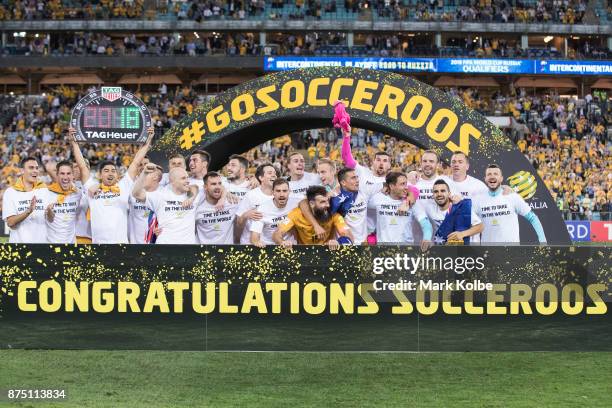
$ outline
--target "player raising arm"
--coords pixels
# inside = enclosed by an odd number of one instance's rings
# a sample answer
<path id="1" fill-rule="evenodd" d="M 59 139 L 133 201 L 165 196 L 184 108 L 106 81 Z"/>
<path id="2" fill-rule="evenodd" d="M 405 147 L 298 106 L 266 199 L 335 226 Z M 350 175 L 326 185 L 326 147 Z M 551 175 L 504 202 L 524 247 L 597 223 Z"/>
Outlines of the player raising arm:
<path id="1" fill-rule="evenodd" d="M 154 132 L 151 127 L 148 131 L 149 135 L 146 142 L 136 153 L 123 178 L 119 181 L 116 163 L 109 161 L 103 161 L 99 166 L 100 183 L 89 188 L 91 194 L 84 194 L 89 206 L 92 231 L 92 243 L 128 243 L 128 214 L 129 200 L 139 168 L 141 162 L 145 157 L 151 145 Z"/>

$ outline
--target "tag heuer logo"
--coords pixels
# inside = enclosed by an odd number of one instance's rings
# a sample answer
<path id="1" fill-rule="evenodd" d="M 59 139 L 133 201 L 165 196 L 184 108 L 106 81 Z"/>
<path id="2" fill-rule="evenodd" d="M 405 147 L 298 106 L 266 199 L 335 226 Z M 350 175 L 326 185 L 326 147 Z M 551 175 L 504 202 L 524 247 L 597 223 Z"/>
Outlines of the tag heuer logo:
<path id="1" fill-rule="evenodd" d="M 101 94 L 102 98 L 106 99 L 111 102 L 115 101 L 121 97 L 121 92 L 122 88 L 120 87 L 102 87 L 101 90 Z"/>

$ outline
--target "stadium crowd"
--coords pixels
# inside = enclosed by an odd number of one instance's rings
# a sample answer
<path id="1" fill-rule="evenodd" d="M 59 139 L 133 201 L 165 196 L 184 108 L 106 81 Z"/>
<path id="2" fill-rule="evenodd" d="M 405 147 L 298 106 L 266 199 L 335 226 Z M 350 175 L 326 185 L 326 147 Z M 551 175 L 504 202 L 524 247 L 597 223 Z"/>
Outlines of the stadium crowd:
<path id="1" fill-rule="evenodd" d="M 157 8 L 147 9 L 144 0 L 90 0 L 77 2 L 72 0 L 1 0 L 0 5 L 0 19 L 4 20 L 125 19 L 155 19 L 161 16 L 185 20 L 204 21 L 214 19 L 240 19 L 260 18 L 274 19 L 339 18 L 350 19 L 377 18 L 397 20 L 494 22 L 545 23 L 579 24 L 583 22 L 588 0 L 549 0 L 527 1 L 495 0 L 428 0 L 424 1 L 404 0 L 347 0 L 340 2 L 333 0 L 297 0 L 293 2 L 285 0 L 236 0 L 171 0 L 154 2 Z"/>
<path id="2" fill-rule="evenodd" d="M 507 95 L 497 93 L 488 97 L 480 96 L 476 89 L 452 89 L 445 90 L 452 96 L 483 113 L 510 116 L 520 125 L 511 130 L 511 136 L 521 150 L 532 163 L 557 201 L 558 205 L 567 219 L 610 219 L 612 212 L 612 142 L 607 132 L 611 119 L 610 102 L 588 95 L 582 100 L 563 99 L 555 95 L 532 96 L 520 89 Z M 49 185 L 54 183 L 57 163 L 75 158 L 76 151 L 66 140 L 66 131 L 71 107 L 82 94 L 69 87 L 61 87 L 43 96 L 11 99 L 3 98 L 3 126 L 0 135 L 0 197 L 12 185 L 18 183 L 24 171 L 21 161 L 28 157 L 34 157 L 40 164 L 37 180 Z M 253 179 L 256 169 L 271 162 L 278 175 L 286 176 L 291 169 L 290 152 L 301 152 L 309 166 L 323 160 L 330 160 L 339 171 L 343 162 L 343 137 L 333 129 L 315 129 L 296 134 L 283 136 L 267 142 L 243 154 L 246 160 L 245 175 Z M 352 150 L 355 160 L 365 168 L 371 168 L 377 164 L 378 152 L 385 152 L 389 165 L 388 170 L 399 171 L 408 176 L 422 171 L 423 151 L 405 142 L 374 132 L 353 128 L 351 138 Z M 170 90 L 163 84 L 157 92 L 137 93 L 150 108 L 158 134 L 170 128 L 183 116 L 191 113 L 204 99 L 187 86 Z M 93 171 L 102 163 L 112 163 L 120 175 L 127 173 L 137 154 L 136 148 L 130 145 L 81 145 L 79 150 Z M 452 168 L 441 162 L 435 171 L 438 175 L 452 176 Z M 385 177 L 379 176 L 378 183 Z"/>
<path id="3" fill-rule="evenodd" d="M 511 40 L 490 36 L 458 37 L 448 38 L 443 47 L 435 47 L 432 37 L 425 39 L 407 35 L 371 34 L 360 36 L 352 47 L 346 46 L 346 36 L 342 33 L 279 33 L 268 35 L 265 46 L 260 46 L 258 36 L 248 32 L 222 33 L 201 33 L 196 36 L 190 33 L 137 36 L 133 34 L 122 37 L 112 36 L 107 33 L 82 32 L 78 33 L 44 34 L 39 33 L 25 37 L 16 36 L 1 49 L 4 55 L 44 55 L 59 56 L 82 55 L 137 56 L 186 55 L 192 56 L 211 55 L 246 56 L 251 55 L 341 55 L 395 57 L 420 56 L 491 58 L 541 58 L 602 59 L 612 57 L 612 50 L 585 40 L 576 43 L 568 42 L 567 56 L 553 46 L 521 48 L 519 39 Z"/>

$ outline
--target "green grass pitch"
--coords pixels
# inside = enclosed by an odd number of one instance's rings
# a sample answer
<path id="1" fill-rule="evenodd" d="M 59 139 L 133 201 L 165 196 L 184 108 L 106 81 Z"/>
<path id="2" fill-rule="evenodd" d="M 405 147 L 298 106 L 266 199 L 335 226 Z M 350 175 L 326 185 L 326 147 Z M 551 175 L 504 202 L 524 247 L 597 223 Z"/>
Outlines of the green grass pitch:
<path id="1" fill-rule="evenodd" d="M 287 353 L 167 352 L 135 351 L 59 351 L 3 350 L 0 354 L 0 388 L 63 388 L 67 391 L 68 400 L 60 402 L 11 403 L 10 406 L 105 407 L 124 407 L 280 406 L 333 406 L 500 407 L 570 406 L 607 407 L 612 401 L 612 353 Z"/>

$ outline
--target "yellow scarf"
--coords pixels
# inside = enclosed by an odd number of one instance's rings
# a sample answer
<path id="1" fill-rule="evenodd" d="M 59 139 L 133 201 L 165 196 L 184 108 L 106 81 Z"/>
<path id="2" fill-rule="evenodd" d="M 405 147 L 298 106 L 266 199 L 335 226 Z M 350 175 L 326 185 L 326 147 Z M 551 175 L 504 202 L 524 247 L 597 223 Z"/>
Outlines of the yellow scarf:
<path id="1" fill-rule="evenodd" d="M 71 186 L 68 190 L 63 190 L 60 184 L 56 182 L 54 182 L 48 186 L 49 191 L 51 191 L 57 194 L 58 194 L 57 201 L 60 204 L 62 204 L 67 196 L 76 192 L 77 191 L 75 187 Z"/>
<path id="2" fill-rule="evenodd" d="M 120 189 L 118 185 L 116 184 L 111 186 L 107 186 L 103 184 L 100 184 L 100 190 L 103 192 L 110 192 L 120 194 Z M 89 207 L 86 212 L 86 219 L 91 222 L 91 213 Z"/>
<path id="3" fill-rule="evenodd" d="M 109 192 L 116 193 L 120 194 L 120 189 L 118 185 L 107 186 L 103 184 L 100 184 L 100 188 L 102 192 Z"/>
<path id="4" fill-rule="evenodd" d="M 25 192 L 27 191 L 25 187 L 25 185 L 23 181 L 23 177 L 19 177 L 15 183 L 12 186 L 15 190 L 21 192 Z M 33 190 L 39 189 L 48 187 L 46 185 L 46 184 L 41 181 L 37 181 L 35 185 L 33 186 Z"/>

